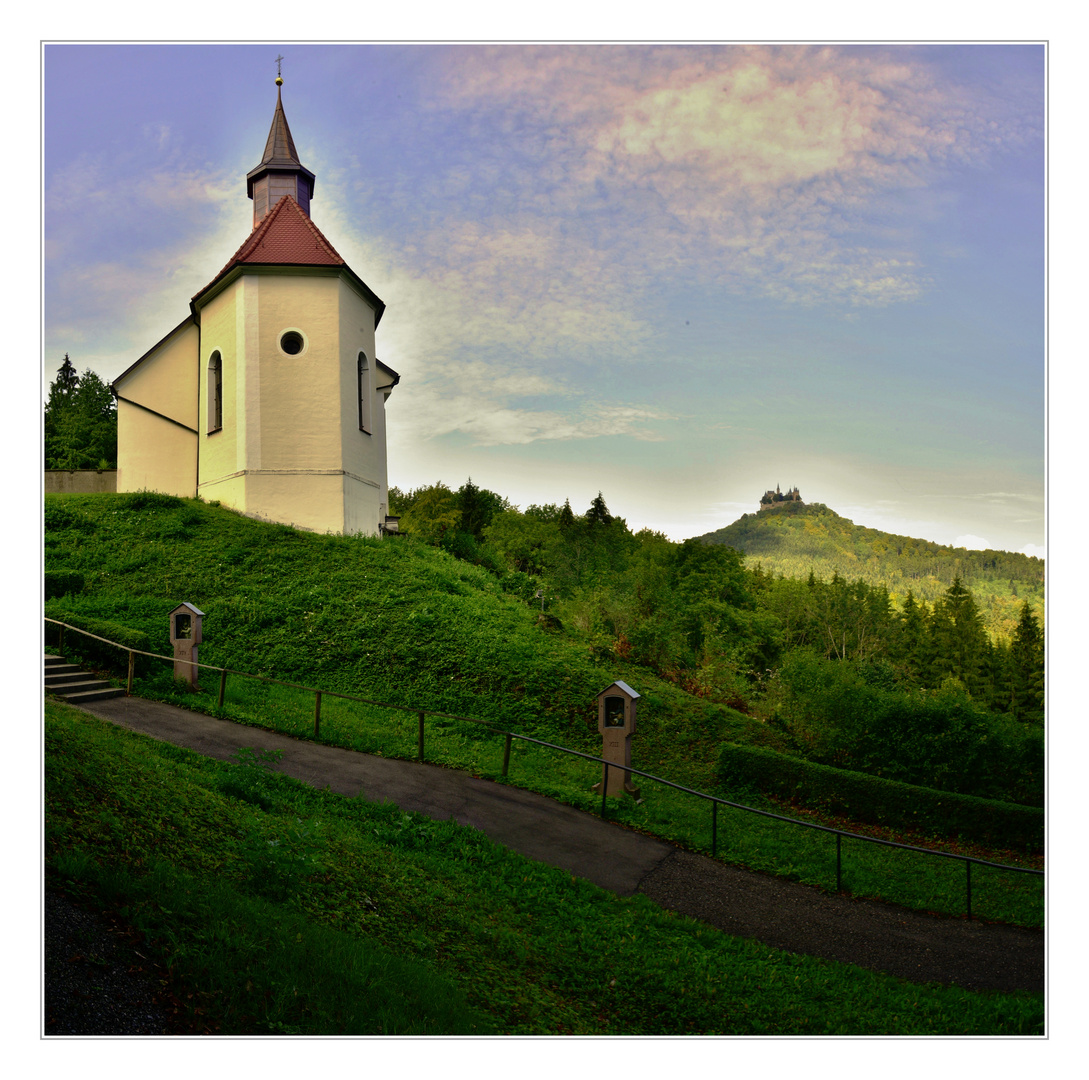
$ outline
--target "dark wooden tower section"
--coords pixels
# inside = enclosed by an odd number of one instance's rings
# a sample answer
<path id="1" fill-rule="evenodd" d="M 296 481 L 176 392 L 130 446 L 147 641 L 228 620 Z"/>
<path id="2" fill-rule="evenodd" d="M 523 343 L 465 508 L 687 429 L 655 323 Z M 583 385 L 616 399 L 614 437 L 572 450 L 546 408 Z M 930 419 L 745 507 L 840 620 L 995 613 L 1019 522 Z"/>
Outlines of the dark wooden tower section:
<path id="1" fill-rule="evenodd" d="M 308 216 L 315 183 L 315 175 L 303 166 L 299 160 L 283 108 L 281 97 L 282 78 L 277 77 L 277 102 L 263 157 L 259 165 L 247 174 L 247 193 L 254 203 L 253 228 L 257 227 L 264 218 L 284 195 L 290 195 Z"/>

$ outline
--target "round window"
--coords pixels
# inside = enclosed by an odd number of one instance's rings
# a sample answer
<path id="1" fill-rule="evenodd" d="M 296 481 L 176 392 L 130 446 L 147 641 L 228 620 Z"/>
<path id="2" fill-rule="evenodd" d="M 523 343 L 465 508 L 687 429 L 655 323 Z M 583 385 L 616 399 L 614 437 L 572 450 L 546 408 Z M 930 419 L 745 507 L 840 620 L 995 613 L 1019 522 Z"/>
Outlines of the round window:
<path id="1" fill-rule="evenodd" d="M 297 355 L 303 350 L 305 343 L 303 336 L 297 331 L 291 330 L 284 333 L 281 337 L 280 342 L 280 346 L 283 352 L 289 355 Z"/>

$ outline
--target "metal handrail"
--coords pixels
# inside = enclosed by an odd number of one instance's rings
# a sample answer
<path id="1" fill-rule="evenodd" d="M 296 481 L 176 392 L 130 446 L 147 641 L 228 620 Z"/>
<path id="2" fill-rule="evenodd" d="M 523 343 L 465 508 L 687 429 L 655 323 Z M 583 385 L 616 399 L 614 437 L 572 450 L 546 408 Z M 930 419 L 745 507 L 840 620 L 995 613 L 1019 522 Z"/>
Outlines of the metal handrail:
<path id="1" fill-rule="evenodd" d="M 407 705 L 382 702 L 343 692 L 323 690 L 301 684 L 213 665 L 187 661 L 187 666 L 220 672 L 221 676 L 218 704 L 222 708 L 227 674 L 231 674 L 316 694 L 315 738 L 319 733 L 321 698 L 330 697 L 417 714 L 419 718 L 418 760 L 424 761 L 424 717 L 429 716 L 477 724 L 506 737 L 502 776 L 507 776 L 511 739 L 517 739 L 601 764 L 604 768 L 602 786 L 603 791 L 601 816 L 605 817 L 608 768 L 620 768 L 604 758 L 499 727 L 490 721 Z M 623 770 L 682 792 L 710 801 L 712 805 L 712 857 L 717 857 L 717 807 L 721 805 L 835 835 L 837 848 L 837 892 L 842 891 L 841 841 L 844 837 L 928 855 L 961 860 L 966 864 L 967 899 L 967 917 L 971 920 L 971 864 L 1044 877 L 1046 871 L 995 862 L 965 855 L 888 840 L 803 820 L 745 805 L 665 779 L 649 772 L 625 765 Z M 45 621 L 129 652 L 129 671 L 128 694 L 132 693 L 133 657 L 137 655 L 174 662 L 174 657 L 133 649 L 58 620 L 45 617 Z"/>

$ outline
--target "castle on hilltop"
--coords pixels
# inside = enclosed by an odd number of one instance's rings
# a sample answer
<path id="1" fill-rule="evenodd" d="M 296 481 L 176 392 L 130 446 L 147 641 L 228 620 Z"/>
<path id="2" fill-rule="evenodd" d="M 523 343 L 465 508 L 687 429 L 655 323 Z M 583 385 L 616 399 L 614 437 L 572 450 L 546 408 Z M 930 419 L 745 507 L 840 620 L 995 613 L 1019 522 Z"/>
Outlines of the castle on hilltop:
<path id="1" fill-rule="evenodd" d="M 800 504 L 803 502 L 797 485 L 790 491 L 783 493 L 777 484 L 775 491 L 769 490 L 765 492 L 760 501 L 760 510 L 766 509 L 784 502 L 795 502 Z"/>

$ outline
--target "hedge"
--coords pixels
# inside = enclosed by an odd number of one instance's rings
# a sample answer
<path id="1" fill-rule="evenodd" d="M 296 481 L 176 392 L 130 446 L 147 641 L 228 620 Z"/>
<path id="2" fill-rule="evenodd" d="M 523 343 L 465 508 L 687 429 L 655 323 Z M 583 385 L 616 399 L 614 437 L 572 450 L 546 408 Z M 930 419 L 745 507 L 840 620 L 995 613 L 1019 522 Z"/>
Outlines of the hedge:
<path id="1" fill-rule="evenodd" d="M 769 749 L 726 743 L 720 752 L 717 779 L 725 791 L 734 786 L 751 788 L 816 809 L 845 814 L 854 820 L 898 828 L 909 828 L 946 837 L 954 836 L 1000 848 L 1042 851 L 1044 842 L 1044 811 L 1039 808 L 937 790 L 814 763 Z"/>
<path id="2" fill-rule="evenodd" d="M 74 572 L 60 571 L 56 572 L 45 572 L 44 577 L 44 598 L 47 600 L 81 592 L 84 588 L 85 582 L 82 574 Z"/>
<path id="3" fill-rule="evenodd" d="M 117 623 L 76 614 L 61 609 L 53 604 L 46 604 L 45 618 L 53 619 L 120 645 L 121 649 L 80 633 L 68 630 L 64 631 L 63 648 L 70 660 L 98 664 L 107 669 L 127 671 L 127 648 L 140 652 L 152 652 L 148 634 Z M 45 625 L 45 643 L 47 648 L 60 648 L 60 628 L 48 621 Z M 136 673 L 143 674 L 157 666 L 157 661 L 136 655 Z"/>

